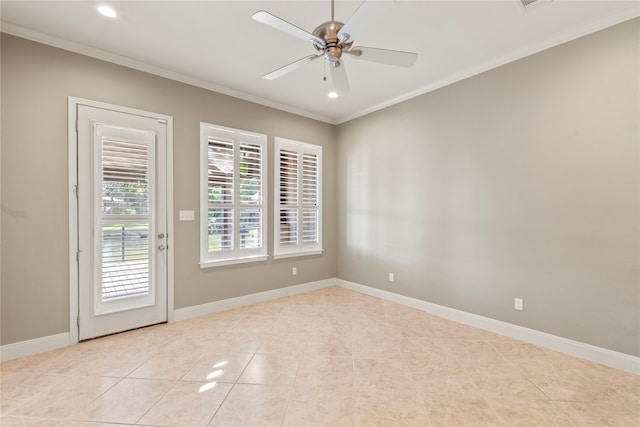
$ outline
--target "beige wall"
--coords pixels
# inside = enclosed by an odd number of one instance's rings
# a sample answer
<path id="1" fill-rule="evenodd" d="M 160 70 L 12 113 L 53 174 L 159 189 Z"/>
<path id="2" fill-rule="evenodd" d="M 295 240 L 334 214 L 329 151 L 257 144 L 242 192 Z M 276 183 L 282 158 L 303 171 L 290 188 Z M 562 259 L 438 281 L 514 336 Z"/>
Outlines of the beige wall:
<path id="1" fill-rule="evenodd" d="M 350 122 L 338 127 L 338 277 L 344 279 L 640 357 L 640 158 L 639 23 L 636 19 L 485 73 Z M 524 312 L 513 310 L 514 297 L 524 298 Z M 395 283 L 387 282 L 388 272 L 395 272 Z"/>
<path id="2" fill-rule="evenodd" d="M 2 199 L 1 344 L 7 344 L 69 331 L 69 307 L 67 153 L 67 96 L 75 96 L 170 115 L 174 117 L 174 205 L 176 219 L 178 210 L 198 210 L 199 178 L 199 122 L 203 121 L 267 134 L 269 146 L 269 201 L 273 201 L 273 137 L 277 136 L 322 145 L 324 165 L 323 255 L 201 270 L 199 266 L 198 222 L 175 222 L 175 309 L 291 285 L 335 277 L 336 267 L 335 178 L 335 127 L 330 125 L 151 75 L 3 34 L 1 47 L 2 121 Z M 273 226 L 268 229 L 269 241 L 273 241 Z M 296 265 L 298 276 L 291 276 L 291 268 Z"/>

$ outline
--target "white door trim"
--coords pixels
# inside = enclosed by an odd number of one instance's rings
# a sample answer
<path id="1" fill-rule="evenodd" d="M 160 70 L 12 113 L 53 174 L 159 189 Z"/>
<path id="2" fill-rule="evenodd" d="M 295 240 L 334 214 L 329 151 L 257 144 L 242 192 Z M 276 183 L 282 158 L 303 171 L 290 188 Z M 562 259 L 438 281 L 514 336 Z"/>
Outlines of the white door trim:
<path id="1" fill-rule="evenodd" d="M 174 229 L 173 206 L 173 117 L 171 116 L 74 97 L 68 97 L 68 183 L 69 205 L 69 307 L 70 311 L 69 344 L 76 344 L 79 340 L 78 318 L 79 308 L 79 297 L 78 293 L 79 279 L 79 265 L 76 257 L 78 248 L 78 200 L 76 196 L 76 191 L 78 183 L 77 156 L 77 106 L 82 105 L 105 109 L 109 109 L 137 115 L 151 117 L 166 121 L 167 126 L 166 163 L 166 172 L 167 184 L 166 188 L 167 220 L 167 243 L 168 247 L 167 260 L 167 319 L 170 323 L 174 318 Z"/>

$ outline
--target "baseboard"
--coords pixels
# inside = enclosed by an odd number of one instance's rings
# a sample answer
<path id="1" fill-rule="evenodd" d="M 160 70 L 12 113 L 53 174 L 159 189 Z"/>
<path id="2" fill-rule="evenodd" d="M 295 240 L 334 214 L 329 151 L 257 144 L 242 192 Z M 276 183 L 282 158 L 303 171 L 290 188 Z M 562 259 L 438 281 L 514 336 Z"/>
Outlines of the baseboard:
<path id="1" fill-rule="evenodd" d="M 32 355 L 48 351 L 67 346 L 70 344 L 70 334 L 66 332 L 62 333 L 43 337 L 0 346 L 0 361 L 3 362 L 18 358 Z"/>
<path id="2" fill-rule="evenodd" d="M 342 280 L 336 278 L 335 283 L 344 288 L 413 308 L 441 317 L 496 333 L 516 339 L 541 346 L 598 363 L 637 374 L 640 374 L 640 358 L 591 345 L 520 326 L 458 310 L 364 285 Z"/>
<path id="3" fill-rule="evenodd" d="M 332 286 L 336 286 L 336 279 L 332 278 L 323 280 L 305 283 L 247 295 L 198 305 L 174 310 L 172 319 L 175 321 L 182 320 L 232 309 L 285 297 Z"/>

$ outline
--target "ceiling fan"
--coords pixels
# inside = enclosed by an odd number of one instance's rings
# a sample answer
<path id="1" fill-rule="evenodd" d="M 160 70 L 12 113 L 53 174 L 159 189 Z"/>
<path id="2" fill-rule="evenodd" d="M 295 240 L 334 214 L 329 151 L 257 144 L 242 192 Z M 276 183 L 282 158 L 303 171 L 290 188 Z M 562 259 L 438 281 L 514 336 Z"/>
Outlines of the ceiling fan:
<path id="1" fill-rule="evenodd" d="M 415 53 L 361 46 L 352 47 L 354 40 L 365 26 L 387 10 L 394 1 L 370 1 L 364 0 L 348 21 L 344 23 L 335 20 L 334 13 L 334 0 L 331 0 L 331 20 L 321 24 L 310 33 L 280 18 L 265 11 L 260 11 L 252 15 L 253 19 L 264 24 L 311 43 L 317 54 L 309 55 L 264 75 L 264 79 L 273 80 L 295 70 L 304 65 L 322 57 L 329 63 L 335 91 L 344 92 L 349 91 L 349 85 L 342 59 L 343 54 L 359 59 L 410 68 L 419 56 Z"/>

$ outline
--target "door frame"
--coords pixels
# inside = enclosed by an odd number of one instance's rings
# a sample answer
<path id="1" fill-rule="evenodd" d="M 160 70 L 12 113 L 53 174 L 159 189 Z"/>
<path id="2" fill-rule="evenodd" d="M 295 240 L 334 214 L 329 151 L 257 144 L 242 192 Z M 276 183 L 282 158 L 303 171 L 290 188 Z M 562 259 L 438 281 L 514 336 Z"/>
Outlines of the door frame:
<path id="1" fill-rule="evenodd" d="M 79 261 L 76 255 L 83 256 L 79 251 L 79 231 L 78 202 L 76 191 L 78 187 L 78 167 L 77 107 L 81 105 L 127 113 L 166 121 L 167 128 L 166 161 L 166 181 L 167 255 L 167 321 L 171 323 L 174 319 L 174 223 L 173 210 L 173 117 L 166 115 L 76 97 L 68 96 L 68 179 L 69 213 L 69 308 L 70 312 L 69 337 L 70 344 L 79 343 Z M 79 191 L 90 191 L 80 187 Z"/>

